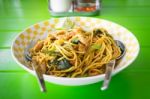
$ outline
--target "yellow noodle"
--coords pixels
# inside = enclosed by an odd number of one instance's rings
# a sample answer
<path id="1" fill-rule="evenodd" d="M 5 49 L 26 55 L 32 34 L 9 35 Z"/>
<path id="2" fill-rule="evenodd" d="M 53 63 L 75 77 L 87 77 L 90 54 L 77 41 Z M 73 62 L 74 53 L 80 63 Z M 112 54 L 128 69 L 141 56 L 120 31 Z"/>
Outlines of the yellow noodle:
<path id="1" fill-rule="evenodd" d="M 115 59 L 120 56 L 121 52 L 119 47 L 116 44 L 113 38 L 109 35 L 105 29 L 99 29 L 101 32 L 98 34 L 94 34 L 93 30 L 90 32 L 86 32 L 79 28 L 74 28 L 74 29 L 59 31 L 54 35 L 52 34 L 50 35 L 45 39 L 41 41 L 45 42 L 49 42 L 43 44 L 43 47 L 38 49 L 38 43 L 32 48 L 30 52 L 32 56 L 32 59 L 36 60 L 39 64 L 45 63 L 46 70 L 45 74 L 63 77 L 78 77 L 89 76 L 93 76 L 101 74 L 105 72 L 105 65 L 111 61 L 113 59 Z M 53 60 L 61 61 L 62 60 L 65 59 L 70 63 L 70 67 L 62 70 L 56 67 L 60 64 L 51 63 L 56 61 Z M 73 44 L 72 40 L 78 37 L 80 34 L 80 37 L 78 38 L 80 42 L 75 41 L 83 46 L 79 46 L 77 43 Z M 92 48 L 92 44 L 93 46 L 95 44 L 96 46 Z M 68 33 L 73 33 L 69 35 Z M 47 52 L 43 51 L 47 50 Z M 62 39 L 57 39 L 60 38 Z"/>

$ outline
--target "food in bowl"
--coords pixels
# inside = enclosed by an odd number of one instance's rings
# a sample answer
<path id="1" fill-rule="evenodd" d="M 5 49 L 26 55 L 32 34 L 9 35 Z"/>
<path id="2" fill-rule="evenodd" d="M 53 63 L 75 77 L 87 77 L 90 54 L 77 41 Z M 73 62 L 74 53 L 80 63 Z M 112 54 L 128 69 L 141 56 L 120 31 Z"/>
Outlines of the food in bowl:
<path id="1" fill-rule="evenodd" d="M 116 44 L 113 38 L 105 29 L 101 28 L 96 28 L 89 32 L 85 31 L 81 28 L 80 27 L 76 27 L 72 29 L 67 29 L 57 30 L 53 32 L 55 33 L 49 33 L 47 37 L 48 38 L 46 38 L 42 40 L 38 40 L 35 45 L 31 48 L 29 52 L 30 52 L 32 58 L 32 62 L 36 62 L 40 68 L 43 74 L 52 75 L 62 77 L 85 77 L 94 76 L 105 73 L 105 65 L 111 61 L 111 60 L 115 59 L 120 56 L 121 52 L 119 47 Z"/>
<path id="2" fill-rule="evenodd" d="M 125 27 L 119 25 L 119 24 L 106 20 L 98 18 L 82 17 L 70 17 L 68 18 L 78 26 L 87 31 L 89 31 L 93 29 L 94 28 L 98 28 L 100 27 L 107 30 L 108 33 L 116 40 L 118 40 L 124 43 L 127 49 L 125 56 L 124 56 L 114 70 L 112 74 L 114 75 L 120 72 L 129 66 L 131 66 L 130 64 L 136 59 L 140 50 L 139 43 L 137 39 L 133 33 L 125 28 Z M 49 32 L 53 32 L 48 30 L 52 30 L 56 27 L 61 27 L 65 19 L 66 21 L 66 17 L 63 18 L 51 18 L 51 19 L 40 22 L 33 25 L 32 25 L 19 33 L 14 40 L 11 49 L 12 55 L 17 64 L 25 70 L 29 72 L 31 74 L 35 75 L 35 72 L 31 69 L 30 69 L 28 64 L 25 62 L 27 61 L 24 56 L 24 52 L 25 50 L 32 40 L 36 41 L 38 39 L 42 40 L 46 37 Z M 98 82 L 103 80 L 105 75 L 103 74 L 102 74 L 95 76 L 88 76 L 84 77 L 84 76 L 81 77 L 77 76 L 72 78 L 68 77 L 60 77 L 53 75 L 48 74 L 43 74 L 44 78 L 44 80 L 51 83 L 69 86 L 75 86 L 91 84 Z"/>

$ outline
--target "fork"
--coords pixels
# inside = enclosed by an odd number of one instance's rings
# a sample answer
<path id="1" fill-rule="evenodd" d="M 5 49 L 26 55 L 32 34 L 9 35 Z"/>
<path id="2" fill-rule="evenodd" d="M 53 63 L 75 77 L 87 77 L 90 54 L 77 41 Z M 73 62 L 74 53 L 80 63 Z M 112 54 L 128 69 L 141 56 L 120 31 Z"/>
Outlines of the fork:
<path id="1" fill-rule="evenodd" d="M 33 69 L 35 72 L 39 85 L 42 92 L 46 92 L 45 82 L 43 76 L 43 74 L 39 71 L 39 67 L 35 61 L 33 61 L 31 56 L 29 52 L 29 49 L 33 47 L 35 43 L 36 42 L 32 40 L 29 44 L 25 49 L 24 54 L 24 58 L 25 56 L 26 61 L 30 61 Z"/>

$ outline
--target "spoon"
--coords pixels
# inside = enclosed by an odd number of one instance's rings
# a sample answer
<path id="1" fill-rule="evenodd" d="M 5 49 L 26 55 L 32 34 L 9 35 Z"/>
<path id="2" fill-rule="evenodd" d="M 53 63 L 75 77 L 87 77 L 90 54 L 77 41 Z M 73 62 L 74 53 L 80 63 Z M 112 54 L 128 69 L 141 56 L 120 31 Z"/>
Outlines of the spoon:
<path id="1" fill-rule="evenodd" d="M 31 56 L 29 52 L 29 49 L 33 47 L 35 43 L 36 42 L 32 40 L 25 49 L 24 52 L 24 56 L 26 60 L 26 61 L 30 61 L 33 69 L 34 70 L 39 83 L 41 91 L 44 92 L 46 92 L 46 89 L 44 80 L 43 75 L 39 70 L 38 68 L 40 67 L 36 65 L 38 64 L 34 61 L 33 61 Z"/>
<path id="2" fill-rule="evenodd" d="M 115 40 L 115 44 L 116 43 L 119 48 L 120 46 L 121 54 L 115 61 L 115 59 L 111 60 L 107 65 L 106 63 L 106 69 L 105 76 L 103 84 L 101 88 L 101 90 L 106 90 L 108 88 L 111 78 L 112 72 L 114 68 L 116 61 L 117 60 L 121 59 L 125 54 L 126 50 L 125 46 L 121 41 L 117 40 Z"/>

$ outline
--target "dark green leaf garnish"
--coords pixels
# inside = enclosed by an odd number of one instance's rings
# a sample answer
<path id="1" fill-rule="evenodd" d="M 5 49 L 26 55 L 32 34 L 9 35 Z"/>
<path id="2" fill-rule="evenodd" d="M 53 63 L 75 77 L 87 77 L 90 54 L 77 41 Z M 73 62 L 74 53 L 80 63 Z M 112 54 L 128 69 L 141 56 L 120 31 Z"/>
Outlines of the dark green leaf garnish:
<path id="1" fill-rule="evenodd" d="M 71 65 L 67 59 L 63 59 L 59 61 L 58 60 L 57 56 L 53 61 L 50 61 L 49 59 L 48 64 L 49 66 L 53 66 L 52 65 L 57 67 L 57 69 L 62 70 L 67 69 L 71 67 Z"/>
<path id="2" fill-rule="evenodd" d="M 71 42 L 75 44 L 78 44 L 80 42 L 78 38 L 77 37 L 73 39 L 72 40 Z"/>
<path id="3" fill-rule="evenodd" d="M 100 29 L 94 29 L 93 32 L 94 35 L 99 35 L 103 33 Z"/>
<path id="4" fill-rule="evenodd" d="M 55 60 L 49 60 L 48 63 L 49 66 L 53 65 L 57 66 L 59 62 L 57 59 L 60 57 L 56 56 L 54 59 Z"/>
<path id="5" fill-rule="evenodd" d="M 48 65 L 51 66 L 52 64 L 52 63 L 49 59 L 48 61 Z"/>
<path id="6" fill-rule="evenodd" d="M 58 63 L 57 68 L 61 70 L 67 69 L 71 67 L 71 65 L 68 60 L 64 58 L 65 59 L 60 60 Z"/>

